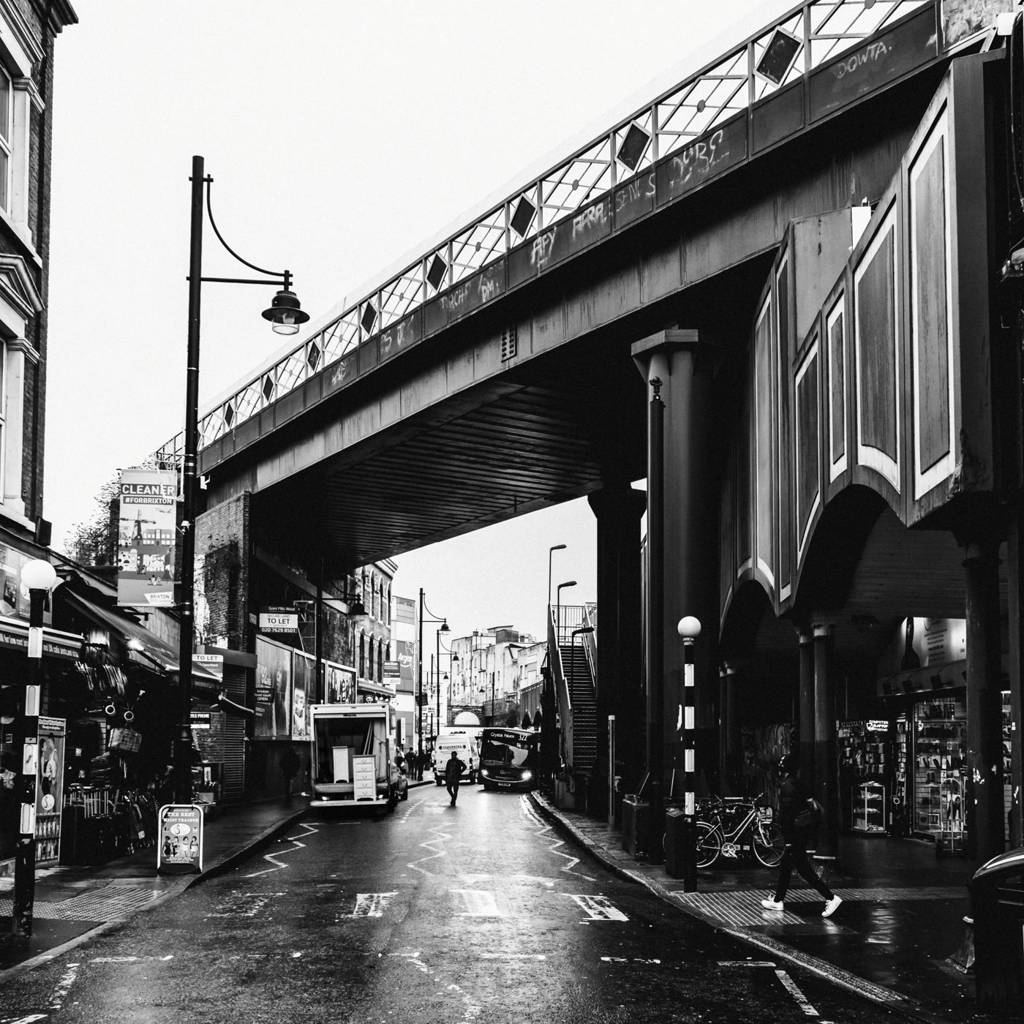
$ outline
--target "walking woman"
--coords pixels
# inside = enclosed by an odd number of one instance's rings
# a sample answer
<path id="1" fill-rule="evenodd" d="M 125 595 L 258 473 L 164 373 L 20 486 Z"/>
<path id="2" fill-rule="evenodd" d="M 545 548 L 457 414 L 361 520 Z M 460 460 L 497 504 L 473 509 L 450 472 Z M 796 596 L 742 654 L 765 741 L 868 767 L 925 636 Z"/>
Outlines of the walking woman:
<path id="1" fill-rule="evenodd" d="M 809 832 L 812 827 L 798 822 L 799 816 L 816 806 L 811 795 L 797 775 L 798 762 L 795 754 L 789 753 L 779 761 L 780 785 L 780 810 L 781 826 L 785 847 L 779 870 L 774 897 L 760 901 L 767 910 L 780 911 L 784 909 L 784 903 L 793 868 L 827 901 L 821 916 L 827 919 L 835 912 L 843 901 L 828 886 L 814 870 L 807 858 L 807 841 Z"/>

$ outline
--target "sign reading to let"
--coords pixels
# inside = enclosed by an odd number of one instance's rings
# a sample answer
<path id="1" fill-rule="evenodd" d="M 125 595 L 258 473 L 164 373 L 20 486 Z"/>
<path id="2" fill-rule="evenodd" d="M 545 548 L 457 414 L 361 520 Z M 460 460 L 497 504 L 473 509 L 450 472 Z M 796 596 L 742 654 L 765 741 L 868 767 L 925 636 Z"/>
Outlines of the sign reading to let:
<path id="1" fill-rule="evenodd" d="M 298 612 L 260 612 L 259 617 L 259 631 L 266 633 L 294 633 L 298 631 Z"/>
<path id="2" fill-rule="evenodd" d="M 157 868 L 159 874 L 202 872 L 203 846 L 203 810 L 198 804 L 185 805 L 165 805 L 160 808 L 158 817 Z"/>

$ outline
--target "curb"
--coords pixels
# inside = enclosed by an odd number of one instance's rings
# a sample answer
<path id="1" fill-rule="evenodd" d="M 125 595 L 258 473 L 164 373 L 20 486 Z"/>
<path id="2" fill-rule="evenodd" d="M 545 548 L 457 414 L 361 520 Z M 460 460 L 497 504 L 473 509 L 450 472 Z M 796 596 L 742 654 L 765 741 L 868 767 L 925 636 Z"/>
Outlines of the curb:
<path id="1" fill-rule="evenodd" d="M 725 926 L 719 921 L 673 899 L 670 892 L 660 883 L 641 872 L 630 871 L 605 853 L 604 849 L 577 829 L 551 805 L 547 799 L 531 790 L 527 795 L 536 810 L 576 844 L 582 847 L 616 876 L 642 885 L 664 902 L 690 917 L 703 922 L 717 933 L 722 934 L 810 971 L 827 981 L 908 1018 L 926 1024 L 949 1024 L 947 1019 L 932 1013 L 908 996 L 870 981 L 817 957 L 792 949 L 777 940 Z"/>

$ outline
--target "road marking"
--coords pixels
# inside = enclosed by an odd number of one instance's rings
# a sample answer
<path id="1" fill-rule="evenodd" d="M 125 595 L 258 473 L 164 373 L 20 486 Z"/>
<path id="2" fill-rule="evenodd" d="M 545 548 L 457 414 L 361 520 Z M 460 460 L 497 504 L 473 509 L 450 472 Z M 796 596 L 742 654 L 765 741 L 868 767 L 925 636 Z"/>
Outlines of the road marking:
<path id="1" fill-rule="evenodd" d="M 68 994 L 76 979 L 80 962 L 69 962 L 65 971 L 55 986 L 51 994 L 49 1004 L 50 1010 L 60 1010 Z"/>
<path id="2" fill-rule="evenodd" d="M 546 961 L 546 954 L 495 953 L 490 953 L 487 952 L 478 954 L 479 959 L 501 960 Z"/>
<path id="3" fill-rule="evenodd" d="M 274 892 L 250 894 L 236 891 L 230 895 L 228 899 L 218 904 L 215 911 L 205 915 L 206 919 L 215 918 L 247 917 L 252 918 L 269 903 L 272 899 L 284 896 L 285 892 Z"/>
<path id="4" fill-rule="evenodd" d="M 606 920 L 629 921 L 628 917 L 614 906 L 607 897 L 583 895 L 566 894 L 572 899 L 587 913 L 590 920 Z"/>
<path id="5" fill-rule="evenodd" d="M 40 1013 L 34 1013 L 23 1017 L 15 1018 L 4 1018 L 0 1019 L 0 1024 L 33 1024 L 38 1021 L 44 1020 L 49 1015 Z"/>
<path id="6" fill-rule="evenodd" d="M 803 1013 L 807 1016 L 818 1017 L 818 1012 L 809 1002 L 806 997 L 785 970 L 780 969 L 776 969 L 775 973 L 779 980 L 796 1001 Z"/>
<path id="7" fill-rule="evenodd" d="M 574 874 L 589 881 L 596 881 L 595 878 L 573 870 L 580 861 L 580 859 L 561 852 L 558 847 L 566 845 L 563 841 L 554 837 L 551 824 L 545 823 L 536 813 L 525 795 L 521 797 L 521 808 L 525 816 L 533 822 L 538 829 L 536 834 L 540 838 L 551 841 L 548 851 L 566 859 L 569 863 L 562 866 L 559 870 Z"/>
<path id="8" fill-rule="evenodd" d="M 599 959 L 603 962 L 618 964 L 632 964 L 659 965 L 663 962 L 659 959 L 633 958 L 607 956 L 603 956 Z"/>
<path id="9" fill-rule="evenodd" d="M 718 961 L 716 966 L 723 967 L 749 967 L 774 968 L 777 964 L 773 961 L 742 960 L 744 961 Z"/>
<path id="10" fill-rule="evenodd" d="M 446 855 L 446 851 L 437 847 L 435 844 L 442 843 L 452 836 L 436 828 L 429 830 L 435 835 L 432 839 L 421 842 L 419 845 L 432 851 L 430 856 L 424 857 L 406 865 L 410 868 L 418 871 L 426 876 L 430 876 L 431 872 L 419 866 L 423 863 Z"/>
<path id="11" fill-rule="evenodd" d="M 359 893 L 356 897 L 356 903 L 350 917 L 354 918 L 373 917 L 382 917 L 390 898 L 397 895 L 397 891 L 377 893 Z"/>
<path id="12" fill-rule="evenodd" d="M 300 837 L 307 837 L 319 831 L 306 823 L 301 824 L 307 831 L 298 836 L 290 837 L 286 837 L 286 841 L 293 842 L 292 850 L 279 851 L 279 853 L 290 853 L 297 849 L 305 848 L 305 844 L 299 841 Z M 287 864 L 279 860 L 272 854 L 265 854 L 263 858 L 271 863 L 275 866 L 242 877 L 252 878 L 286 868 Z"/>
<path id="13" fill-rule="evenodd" d="M 162 956 L 132 956 L 97 957 L 89 960 L 88 963 L 93 964 L 120 964 L 135 963 L 150 960 L 155 960 L 165 962 L 173 959 L 173 954 Z"/>
<path id="14" fill-rule="evenodd" d="M 504 916 L 498 909 L 494 892 L 484 890 L 461 889 L 459 890 L 451 890 L 452 893 L 461 895 L 465 902 L 466 909 L 456 916 L 468 916 L 497 917 Z"/>

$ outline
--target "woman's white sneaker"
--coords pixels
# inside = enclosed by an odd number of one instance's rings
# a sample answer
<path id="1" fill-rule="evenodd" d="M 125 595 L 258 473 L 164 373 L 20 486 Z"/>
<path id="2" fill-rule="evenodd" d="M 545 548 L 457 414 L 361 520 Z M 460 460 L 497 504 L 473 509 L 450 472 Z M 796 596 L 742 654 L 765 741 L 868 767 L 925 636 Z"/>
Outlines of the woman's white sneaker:
<path id="1" fill-rule="evenodd" d="M 772 898 L 761 900 L 761 905 L 766 909 L 776 911 L 782 911 L 784 908 L 784 901 L 777 901 Z"/>
<path id="2" fill-rule="evenodd" d="M 831 899 L 827 901 L 824 909 L 821 914 L 822 918 L 829 918 L 836 911 L 843 901 L 841 897 L 835 894 Z"/>

